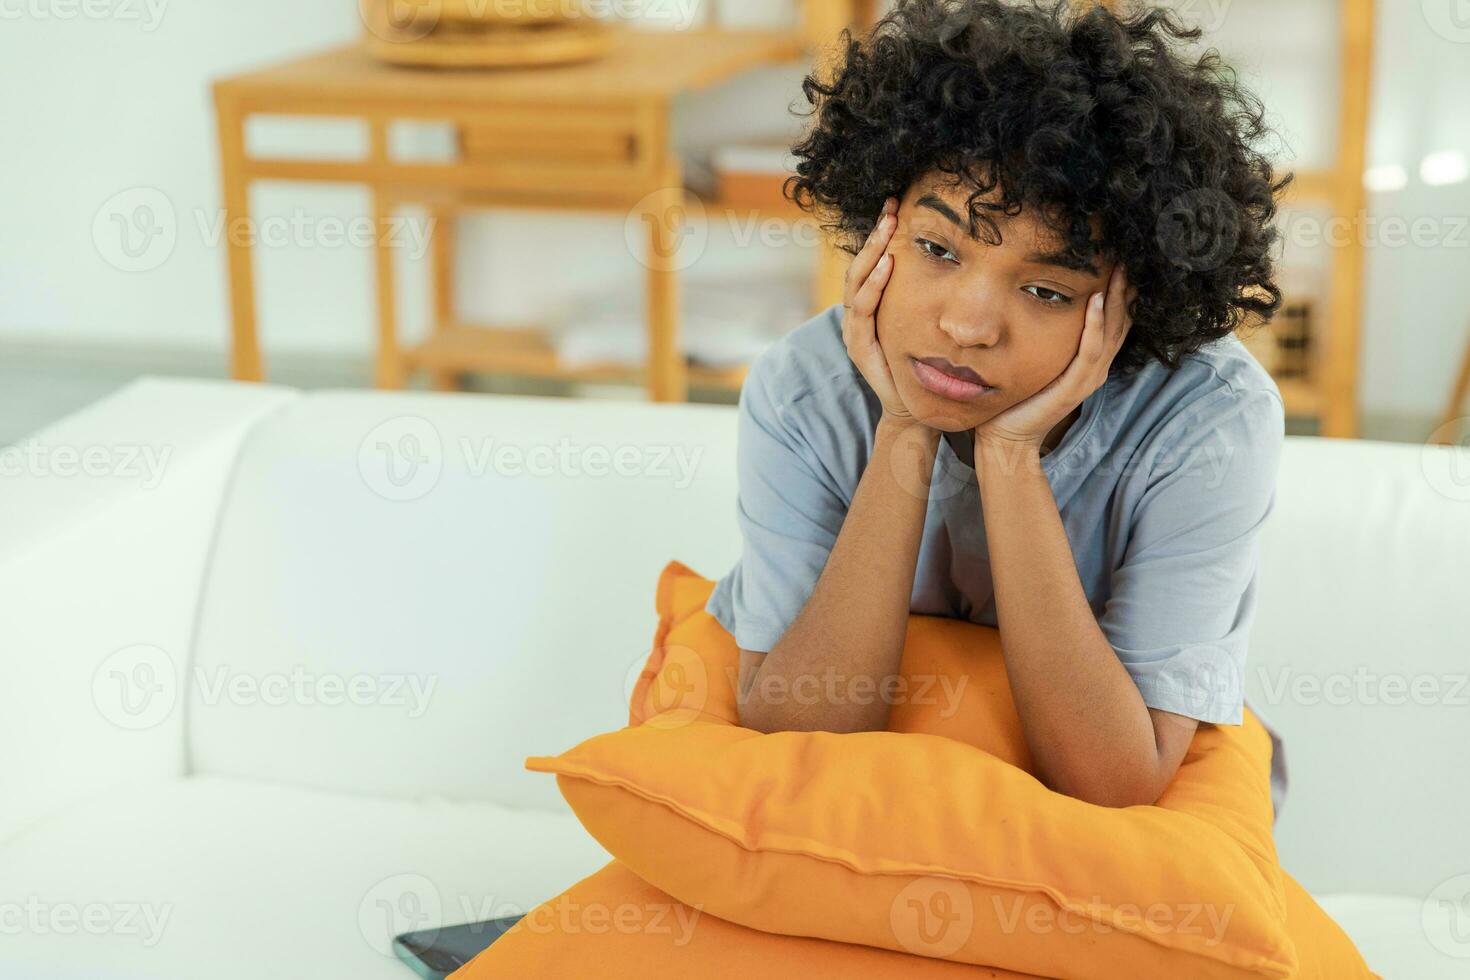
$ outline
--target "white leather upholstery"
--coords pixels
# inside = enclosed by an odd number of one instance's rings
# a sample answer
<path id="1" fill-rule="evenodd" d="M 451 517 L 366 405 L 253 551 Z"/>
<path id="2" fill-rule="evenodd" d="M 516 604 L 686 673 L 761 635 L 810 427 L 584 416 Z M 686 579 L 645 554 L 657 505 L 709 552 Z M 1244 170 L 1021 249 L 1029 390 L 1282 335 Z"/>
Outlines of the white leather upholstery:
<path id="1" fill-rule="evenodd" d="M 241 437 L 255 421 L 295 395 L 285 389 L 145 380 L 34 436 L 30 443 L 45 449 L 101 450 L 112 460 L 110 473 L 92 478 L 38 469 L 0 479 L 0 595 L 7 597 L 0 620 L 0 648 L 5 680 L 0 685 L 0 842 L 51 812 L 126 780 L 183 775 L 185 746 L 182 712 L 176 703 L 188 658 L 197 594 L 220 498 Z M 166 461 L 156 477 L 127 465 L 128 455 L 148 448 Z M 137 670 L 154 670 L 155 695 L 123 691 L 119 684 L 137 679 Z"/>
<path id="2" fill-rule="evenodd" d="M 0 627 L 7 682 L 0 691 L 0 977 L 90 978 L 404 977 L 409 972 L 381 951 L 387 931 L 432 923 L 414 918 L 438 897 L 440 922 L 464 921 L 544 901 L 608 860 L 565 808 L 552 779 L 523 770 L 525 755 L 555 753 L 591 734 L 624 724 L 630 679 L 649 650 L 656 574 L 673 557 L 714 578 L 737 558 L 732 408 L 376 392 L 299 393 L 262 386 L 146 381 L 41 434 L 71 444 L 165 443 L 177 447 L 162 481 L 147 490 L 113 478 L 69 483 L 25 475 L 0 481 L 0 586 L 11 599 Z M 1263 545 L 1263 592 L 1248 675 L 1250 697 L 1286 737 L 1292 787 L 1277 830 L 1283 862 L 1333 913 L 1384 977 L 1463 976 L 1452 930 L 1434 931 L 1434 887 L 1470 871 L 1463 747 L 1470 743 L 1470 713 L 1449 690 L 1467 670 L 1464 591 L 1470 569 L 1470 488 L 1451 467 L 1456 450 L 1289 438 L 1275 511 Z M 1376 702 L 1311 695 L 1300 677 L 1327 683 L 1358 668 L 1436 680 L 1438 701 L 1395 705 L 1380 679 Z M 160 667 L 139 714 L 113 688 L 138 682 L 138 664 Z M 169 916 L 156 942 L 144 943 L 147 913 Z M 90 907 L 105 927 L 95 936 L 76 924 Z M 501 443 L 542 455 L 496 458 Z"/>
<path id="3" fill-rule="evenodd" d="M 208 676 L 289 674 L 296 665 L 377 687 L 386 703 L 399 676 L 406 696 L 419 684 L 419 704 L 376 703 L 335 709 L 300 703 L 268 708 L 223 698 L 206 705 L 197 687 L 190 705 L 191 755 L 196 771 L 406 798 L 429 794 L 561 809 L 554 781 L 524 769 L 525 755 L 561 751 L 585 737 L 627 724 L 627 677 L 647 656 L 652 635 L 654 586 L 661 566 L 675 556 L 712 576 L 738 556 L 732 454 L 733 414 L 711 406 L 671 412 L 637 402 L 589 403 L 549 398 L 331 393 L 302 398 L 257 426 L 242 451 L 225 507 L 203 597 L 195 664 Z M 384 443 L 407 473 L 399 441 L 422 426 L 432 424 L 417 444 L 441 473 L 412 500 L 381 480 Z M 500 446 L 557 448 L 563 439 L 583 452 L 546 460 L 553 475 L 535 475 L 494 456 Z M 581 475 L 592 445 L 638 453 L 634 475 Z"/>
<path id="4" fill-rule="evenodd" d="M 33 917 L 45 926 L 0 943 L 0 976 L 22 980 L 52 978 L 342 978 L 346 980 L 413 980 L 410 972 L 388 953 L 392 936 L 402 932 L 526 912 L 611 859 L 571 815 L 429 798 L 416 802 L 363 797 L 244 780 L 204 777 L 134 783 L 60 815 L 0 853 L 0 907 L 40 910 Z M 93 905 L 105 931 L 66 926 L 58 910 Z"/>
<path id="5" fill-rule="evenodd" d="M 1319 904 L 1353 940 L 1359 951 L 1374 970 L 1387 980 L 1463 980 L 1467 975 L 1466 938 L 1463 932 L 1455 933 L 1451 918 L 1433 904 L 1414 898 L 1396 895 L 1342 893 L 1323 896 Z"/>
<path id="6" fill-rule="evenodd" d="M 1291 786 L 1275 830 L 1283 864 L 1313 892 L 1382 892 L 1423 896 L 1446 877 L 1470 872 L 1470 835 L 1466 834 L 1470 781 L 1465 778 L 1470 740 L 1470 600 L 1470 482 L 1462 482 L 1453 466 L 1464 465 L 1465 449 L 1290 437 L 1280 467 L 1277 508 L 1263 540 L 1261 597 L 1247 671 L 1249 697 L 1283 734 Z"/>

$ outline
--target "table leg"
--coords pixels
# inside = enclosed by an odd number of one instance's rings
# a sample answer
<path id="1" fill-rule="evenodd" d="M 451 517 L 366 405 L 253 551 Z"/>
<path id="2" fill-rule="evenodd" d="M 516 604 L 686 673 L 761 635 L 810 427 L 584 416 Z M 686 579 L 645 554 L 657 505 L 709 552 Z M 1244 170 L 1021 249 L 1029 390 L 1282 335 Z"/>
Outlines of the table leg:
<path id="1" fill-rule="evenodd" d="M 259 382 L 264 379 L 257 329 L 254 290 L 252 236 L 242 230 L 249 228 L 249 179 L 245 174 L 244 114 L 229 102 L 218 102 L 216 108 L 222 175 L 225 241 L 231 318 L 231 342 L 230 369 L 232 379 Z"/>
<path id="2" fill-rule="evenodd" d="M 455 321 L 455 271 L 457 236 L 457 214 L 452 208 L 434 208 L 429 211 L 432 258 L 433 330 L 436 334 L 448 330 Z M 455 391 L 461 388 L 461 376 L 458 372 L 442 369 L 431 369 L 429 373 L 432 389 L 442 391 Z"/>
<path id="3" fill-rule="evenodd" d="M 406 387 L 404 364 L 397 337 L 396 289 L 394 279 L 392 212 L 391 200 L 380 190 L 375 187 L 372 191 L 376 234 L 374 242 L 375 271 L 377 291 L 378 345 L 375 382 L 378 388 L 395 389 Z"/>
<path id="4" fill-rule="evenodd" d="M 1462 362 L 1448 402 L 1445 408 L 1440 424 L 1435 431 L 1436 435 L 1435 442 L 1445 445 L 1453 445 L 1458 435 L 1454 422 L 1459 415 L 1470 392 L 1470 342 L 1467 342 Z"/>
<path id="5" fill-rule="evenodd" d="M 684 206 L 680 175 L 676 172 L 666 179 L 660 191 L 648 197 L 648 210 L 640 216 L 647 232 L 645 263 L 647 269 L 646 288 L 648 346 L 647 386 L 650 399 L 656 402 L 687 402 L 687 369 L 679 339 L 679 285 L 676 267 L 680 238 L 688 218 Z"/>

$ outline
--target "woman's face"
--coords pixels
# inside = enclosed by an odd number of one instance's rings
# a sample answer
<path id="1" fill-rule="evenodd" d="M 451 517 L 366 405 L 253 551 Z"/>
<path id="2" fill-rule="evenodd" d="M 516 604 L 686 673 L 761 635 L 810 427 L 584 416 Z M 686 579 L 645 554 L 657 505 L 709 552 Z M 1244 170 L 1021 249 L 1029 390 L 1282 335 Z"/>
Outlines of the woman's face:
<path id="1" fill-rule="evenodd" d="M 993 213 L 1003 244 L 991 246 L 967 234 L 965 200 L 971 189 L 955 185 L 951 176 L 937 172 L 914 182 L 900 200 L 896 227 L 885 251 L 893 254 L 894 267 L 876 312 L 877 335 L 903 403 L 921 422 L 941 431 L 956 432 L 971 429 L 1039 391 L 1064 371 L 1078 350 L 1088 297 L 1105 287 L 1113 265 L 1096 258 L 1091 269 L 1073 269 L 1048 256 L 1061 244 L 1028 212 L 1012 217 Z M 929 360 L 941 371 L 969 368 L 984 386 L 952 384 L 921 363 Z"/>

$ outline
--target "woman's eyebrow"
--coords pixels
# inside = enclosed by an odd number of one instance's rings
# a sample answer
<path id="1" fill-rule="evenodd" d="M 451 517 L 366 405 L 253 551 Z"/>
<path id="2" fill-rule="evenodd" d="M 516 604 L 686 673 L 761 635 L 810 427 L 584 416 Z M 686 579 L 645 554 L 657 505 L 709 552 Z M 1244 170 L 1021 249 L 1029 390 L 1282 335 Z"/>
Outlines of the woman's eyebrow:
<path id="1" fill-rule="evenodd" d="M 1054 266 L 1073 271 L 1085 272 L 1095 277 L 1099 274 L 1093 262 L 1077 259 L 1065 252 L 1035 252 L 1025 257 L 1027 262 Z M 916 207 L 927 207 L 941 215 L 965 232 L 970 239 L 979 241 L 978 237 L 950 206 L 941 198 L 931 193 L 919 197 L 916 202 Z"/>
<path id="2" fill-rule="evenodd" d="M 1051 252 L 1049 253 L 1033 253 L 1025 257 L 1027 262 L 1056 266 L 1072 271 L 1085 272 L 1095 277 L 1099 274 L 1095 265 L 1089 261 L 1077 259 L 1065 252 Z"/>
<path id="3" fill-rule="evenodd" d="M 937 212 L 961 229 L 972 240 L 979 240 L 970 227 L 943 199 L 929 192 L 918 198 L 916 202 L 916 207 L 927 207 Z"/>

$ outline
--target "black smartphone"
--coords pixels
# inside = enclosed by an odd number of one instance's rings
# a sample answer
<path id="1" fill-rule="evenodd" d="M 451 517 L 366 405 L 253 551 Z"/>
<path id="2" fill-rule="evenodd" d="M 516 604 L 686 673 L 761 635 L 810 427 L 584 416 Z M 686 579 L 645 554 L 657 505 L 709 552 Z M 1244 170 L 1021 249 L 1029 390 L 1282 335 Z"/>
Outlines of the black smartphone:
<path id="1" fill-rule="evenodd" d="M 406 933 L 394 938 L 393 947 L 396 955 L 425 980 L 444 980 L 457 969 L 467 963 L 523 917 L 518 915 L 477 922 Z"/>

